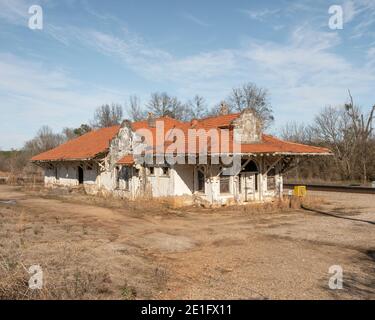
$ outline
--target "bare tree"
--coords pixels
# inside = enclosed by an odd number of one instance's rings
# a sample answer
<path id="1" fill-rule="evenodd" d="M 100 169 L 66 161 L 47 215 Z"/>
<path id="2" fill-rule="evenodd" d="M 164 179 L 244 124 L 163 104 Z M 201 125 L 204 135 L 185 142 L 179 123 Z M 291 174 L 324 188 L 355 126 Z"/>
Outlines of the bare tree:
<path id="1" fill-rule="evenodd" d="M 74 131 L 76 130 L 73 128 L 65 127 L 64 129 L 63 127 L 62 133 L 66 141 L 73 139 L 77 137 L 76 133 Z"/>
<path id="2" fill-rule="evenodd" d="M 69 127 L 63 128 L 62 133 L 66 141 L 76 138 L 91 131 L 92 129 L 89 125 L 85 124 L 81 124 L 81 126 L 77 128 L 67 128 Z"/>
<path id="3" fill-rule="evenodd" d="M 10 159 L 12 156 L 14 152 L 18 152 L 13 150 L 9 151 L 2 151 L 0 147 L 0 171 L 5 171 L 3 172 L 10 171 L 11 166 L 10 165 Z"/>
<path id="4" fill-rule="evenodd" d="M 152 93 L 149 101 L 147 105 L 148 110 L 154 114 L 156 116 L 166 116 L 171 114 L 171 108 L 170 103 L 171 98 L 166 94 L 168 93 Z"/>
<path id="5" fill-rule="evenodd" d="M 261 120 L 264 128 L 268 128 L 272 123 L 274 119 L 272 107 L 269 101 L 269 95 L 268 90 L 257 86 L 253 83 L 249 82 L 239 87 L 233 88 L 231 93 L 227 99 L 227 103 L 230 108 L 230 111 L 240 112 L 245 109 L 249 108 L 255 111 Z"/>
<path id="6" fill-rule="evenodd" d="M 120 124 L 123 118 L 123 110 L 121 105 L 112 103 L 111 105 L 106 104 L 101 106 L 97 108 L 94 115 L 93 126 L 93 127 L 102 128 Z"/>
<path id="7" fill-rule="evenodd" d="M 226 101 L 222 101 L 218 103 L 217 103 L 213 106 L 207 111 L 207 116 L 212 117 L 217 116 L 221 114 L 221 109 L 223 104 L 226 104 L 228 108 L 228 111 L 229 113 L 234 112 L 232 107 L 227 104 Z"/>
<path id="8" fill-rule="evenodd" d="M 373 132 L 373 122 L 374 118 L 375 105 L 371 107 L 369 112 L 366 116 L 362 113 L 360 108 L 354 104 L 354 101 L 352 96 L 350 90 L 348 90 L 350 102 L 345 105 L 345 110 L 351 121 L 352 129 L 355 139 L 355 147 L 356 147 L 359 160 L 361 162 L 362 172 L 362 179 L 365 184 L 368 178 L 367 169 L 368 164 L 369 160 L 369 144 L 371 136 Z"/>
<path id="9" fill-rule="evenodd" d="M 136 95 L 133 95 L 129 97 L 129 100 L 127 106 L 126 104 L 127 109 L 127 113 L 132 121 L 138 121 L 142 120 L 146 118 L 146 115 L 144 111 L 142 110 L 140 100 Z"/>
<path id="10" fill-rule="evenodd" d="M 167 93 L 163 92 L 164 93 L 152 93 L 149 101 L 147 105 L 148 111 L 153 113 L 154 115 L 159 117 L 168 116 L 183 121 L 188 120 L 191 116 L 190 112 L 188 107 L 180 102 L 177 97 L 170 97 Z"/>
<path id="11" fill-rule="evenodd" d="M 302 123 L 298 124 L 298 123 L 294 121 L 290 121 L 285 124 L 281 129 L 281 138 L 285 140 L 290 141 L 301 143 L 310 143 L 313 135 L 311 126 L 306 125 Z"/>
<path id="12" fill-rule="evenodd" d="M 327 106 L 315 117 L 314 126 L 314 132 L 316 139 L 320 141 L 328 147 L 331 148 L 334 153 L 334 157 L 336 165 L 342 173 L 344 179 L 353 179 L 353 157 L 355 157 L 356 139 L 351 125 L 350 118 L 344 108 L 340 107 L 335 107 Z"/>
<path id="13" fill-rule="evenodd" d="M 61 134 L 57 134 L 53 132 L 51 128 L 47 126 L 42 126 L 38 131 L 36 136 L 32 139 L 26 142 L 23 149 L 25 151 L 29 154 L 33 155 L 52 149 L 56 147 L 65 141 L 65 137 Z"/>
<path id="14" fill-rule="evenodd" d="M 195 95 L 192 99 L 188 101 L 187 106 L 191 114 L 191 118 L 194 118 L 199 119 L 204 117 L 208 115 L 207 103 L 203 97 L 199 95 Z"/>
<path id="15" fill-rule="evenodd" d="M 361 180 L 364 184 L 370 179 L 375 179 L 375 138 L 373 125 L 375 110 L 373 105 L 367 113 L 362 112 L 361 108 L 355 105 L 353 98 L 349 90 L 349 102 L 342 106 L 333 107 L 329 106 L 322 109 L 316 116 L 312 125 L 308 127 L 294 123 L 289 123 L 280 131 L 283 138 L 288 140 L 327 147 L 333 151 L 333 156 L 320 158 L 313 161 L 306 161 L 301 165 L 299 170 L 305 173 L 301 176 L 319 177 L 325 180 L 331 177 L 342 180 Z"/>

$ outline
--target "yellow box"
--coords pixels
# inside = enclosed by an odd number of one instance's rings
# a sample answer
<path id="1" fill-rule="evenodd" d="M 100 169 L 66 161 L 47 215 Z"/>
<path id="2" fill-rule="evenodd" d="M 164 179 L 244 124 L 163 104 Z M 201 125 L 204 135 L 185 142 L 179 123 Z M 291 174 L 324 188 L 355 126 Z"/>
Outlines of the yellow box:
<path id="1" fill-rule="evenodd" d="M 293 195 L 296 196 L 302 197 L 306 196 L 307 190 L 306 191 L 306 186 L 295 186 L 293 191 Z"/>

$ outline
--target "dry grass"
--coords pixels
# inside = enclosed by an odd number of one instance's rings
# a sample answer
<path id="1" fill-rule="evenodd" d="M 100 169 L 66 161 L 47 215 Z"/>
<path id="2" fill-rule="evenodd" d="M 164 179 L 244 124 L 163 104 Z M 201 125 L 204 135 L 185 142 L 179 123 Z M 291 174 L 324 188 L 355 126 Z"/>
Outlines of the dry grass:
<path id="1" fill-rule="evenodd" d="M 373 234 L 371 225 L 362 223 L 358 225 L 348 220 L 328 218 L 293 209 L 289 198 L 264 204 L 254 204 L 216 208 L 185 207 L 176 209 L 166 201 L 127 201 L 111 198 L 92 197 L 77 192 L 62 194 L 41 189 L 36 189 L 25 192 L 25 188 L 0 186 L 0 199 L 14 199 L 15 202 L 0 204 L 0 299 L 216 299 L 280 298 L 285 299 L 312 298 L 331 298 L 326 286 L 327 268 L 333 264 L 344 264 L 346 271 L 367 279 L 362 293 L 355 290 L 342 292 L 338 297 L 370 297 L 369 291 L 373 288 L 373 278 L 368 271 L 374 265 L 362 253 L 373 249 Z M 29 276 L 27 269 L 32 265 L 42 266 L 44 284 L 42 290 L 29 290 L 28 285 Z M 311 206 L 322 205 L 324 199 L 310 195 L 303 200 Z M 345 195 L 344 199 L 350 203 L 333 202 L 334 208 L 351 206 L 353 201 Z M 367 197 L 357 197 L 359 203 L 369 204 Z M 295 206 L 300 207 L 300 199 L 292 197 Z"/>
<path id="2" fill-rule="evenodd" d="M 125 200 L 114 196 L 110 194 L 104 195 L 99 194 L 94 196 L 86 194 L 81 190 L 74 190 L 61 188 L 49 189 L 38 186 L 26 186 L 21 189 L 31 194 L 42 197 L 46 199 L 56 199 L 68 203 L 72 203 L 90 205 L 111 209 L 125 210 L 139 215 L 148 214 L 152 215 L 156 213 L 173 214 L 192 206 L 191 197 L 187 197 L 183 196 L 179 197 L 163 197 L 150 199 L 140 197 L 134 200 Z"/>
<path id="3" fill-rule="evenodd" d="M 251 202 L 244 204 L 240 205 L 236 204 L 205 209 L 199 208 L 204 212 L 221 213 L 219 212 L 226 213 L 230 212 L 236 214 L 241 213 L 258 215 L 265 214 L 279 213 L 291 211 L 291 201 L 289 197 L 284 197 L 281 199 L 277 199 L 270 201 L 262 203 Z"/>
<path id="4" fill-rule="evenodd" d="M 4 174 L 6 175 L 1 175 L 1 173 L 0 172 L 0 176 L 7 177 L 6 183 L 9 185 L 16 185 L 25 186 L 31 188 L 39 188 L 43 186 L 44 180 L 43 176 L 40 175 L 42 174 L 30 174 L 16 173 L 8 172 Z"/>
<path id="5" fill-rule="evenodd" d="M 167 267 L 148 260 L 149 253 L 140 249 L 138 243 L 133 246 L 129 240 L 124 248 L 112 243 L 119 236 L 115 224 L 109 224 L 94 217 L 87 216 L 80 219 L 66 211 L 64 215 L 55 213 L 54 208 L 50 206 L 45 212 L 33 207 L 24 207 L 19 204 L 13 205 L 0 205 L 0 280 L 0 299 L 122 299 L 149 298 L 164 289 L 167 285 L 169 277 Z M 125 201 L 111 197 L 94 197 L 75 192 L 71 193 L 32 187 L 22 187 L 27 194 L 51 201 L 58 201 L 66 206 L 86 205 L 122 213 L 139 218 L 143 217 L 148 218 L 156 215 L 168 217 L 184 215 L 188 212 L 221 213 L 229 208 L 211 209 L 188 207 L 180 208 L 182 199 L 173 199 L 168 197 L 156 200 L 139 199 L 135 201 Z M 260 204 L 232 207 L 231 212 L 255 213 L 276 212 L 288 209 L 287 200 Z M 44 284 L 42 290 L 31 290 L 28 286 L 29 275 L 26 268 L 36 264 L 40 265 L 44 273 Z"/>
<path id="6" fill-rule="evenodd" d="M 112 235 L 77 221 L 72 221 L 70 217 L 62 217 L 55 215 L 51 212 L 41 212 L 37 210 L 26 209 L 18 205 L 0 205 L 0 299 L 134 299 L 137 295 L 137 291 L 133 285 L 129 283 L 126 272 L 123 276 L 111 270 L 111 263 L 105 263 L 106 255 L 100 252 L 101 259 L 96 259 L 101 244 L 105 246 L 108 242 L 104 239 L 110 238 Z M 30 290 L 28 283 L 31 276 L 28 272 L 28 268 L 32 265 L 41 265 L 43 272 L 43 289 Z"/>
<path id="7" fill-rule="evenodd" d="M 307 194 L 306 196 L 300 199 L 300 207 L 302 205 L 306 207 L 316 209 L 320 209 L 325 205 L 329 204 L 329 203 L 326 198 L 318 196 L 312 195 Z"/>
<path id="8" fill-rule="evenodd" d="M 133 299 L 136 295 L 136 290 L 127 284 L 125 279 L 122 285 L 117 287 L 112 285 L 111 274 L 100 266 L 96 267 L 89 263 L 82 263 L 82 249 L 77 246 L 64 244 L 60 249 L 49 243 L 54 252 L 47 252 L 46 248 L 39 247 L 38 252 L 28 253 L 27 237 L 25 233 L 27 229 L 20 229 L 19 242 L 14 241 L 16 237 L 14 234 L 7 233 L 13 240 L 1 243 L 0 268 L 0 300 L 8 299 L 105 299 L 114 298 L 120 299 L 124 298 L 129 299 Z M 28 267 L 36 263 L 41 266 L 43 271 L 43 289 L 29 289 L 29 280 L 31 276 L 28 272 Z M 122 293 L 127 289 L 129 293 L 125 296 Z"/>
<path id="9" fill-rule="evenodd" d="M 28 272 L 27 268 L 22 264 L 18 262 L 12 262 L 10 265 L 8 261 L 1 262 L 1 270 L 0 275 L 2 280 L 0 284 L 0 300 L 43 299 L 105 299 L 111 297 L 113 292 L 110 286 L 112 281 L 109 274 L 105 272 L 97 272 L 94 270 L 86 270 L 79 268 L 59 273 L 52 275 L 49 271 L 47 279 L 43 278 L 43 285 L 42 289 L 35 289 L 33 290 L 29 288 L 29 280 L 31 276 Z M 123 298 L 131 299 L 136 296 L 136 292 L 133 288 L 129 287 L 125 284 L 123 290 L 127 290 L 132 293 Z M 47 266 L 46 270 L 52 269 Z"/>
<path id="10" fill-rule="evenodd" d="M 289 200 L 286 198 L 282 198 L 284 199 L 279 199 L 274 201 L 262 203 L 250 204 L 244 206 L 244 211 L 247 213 L 279 213 L 285 211 L 289 211 L 290 209 Z"/>

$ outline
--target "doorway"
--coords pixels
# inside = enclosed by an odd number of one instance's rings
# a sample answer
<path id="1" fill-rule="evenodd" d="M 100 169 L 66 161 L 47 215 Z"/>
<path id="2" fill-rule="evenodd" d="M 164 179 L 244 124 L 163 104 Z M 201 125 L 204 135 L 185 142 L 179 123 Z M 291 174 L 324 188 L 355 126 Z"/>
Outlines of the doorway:
<path id="1" fill-rule="evenodd" d="M 197 191 L 204 193 L 205 191 L 205 176 L 204 172 L 201 171 L 203 170 L 198 169 L 197 178 L 198 182 L 198 186 Z"/>
<path id="2" fill-rule="evenodd" d="M 240 174 L 240 194 L 242 195 L 243 201 L 247 202 L 250 201 L 254 201 L 259 199 L 259 190 L 258 185 L 259 173 L 257 165 L 254 161 L 251 160 L 241 171 Z"/>
<path id="3" fill-rule="evenodd" d="M 83 184 L 84 180 L 83 168 L 79 166 L 78 169 L 78 180 L 79 184 Z"/>

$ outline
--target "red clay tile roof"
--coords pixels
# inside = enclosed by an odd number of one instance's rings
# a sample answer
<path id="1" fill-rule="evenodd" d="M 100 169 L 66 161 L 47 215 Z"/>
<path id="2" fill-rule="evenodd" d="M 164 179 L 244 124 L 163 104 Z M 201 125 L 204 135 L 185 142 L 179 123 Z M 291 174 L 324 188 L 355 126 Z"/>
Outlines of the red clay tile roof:
<path id="1" fill-rule="evenodd" d="M 189 123 L 182 123 L 182 126 L 174 126 L 178 129 L 181 129 L 184 133 L 185 140 L 176 142 L 181 144 L 181 149 L 177 148 L 177 150 L 184 149 L 186 154 L 191 153 L 187 139 L 188 135 L 188 129 L 193 127 L 197 129 L 203 129 L 207 131 L 207 145 L 200 148 L 198 138 L 196 142 L 196 152 L 203 151 L 207 148 L 207 153 L 233 152 L 233 131 L 229 130 L 229 137 L 224 141 L 219 133 L 219 138 L 216 144 L 213 143 L 209 137 L 208 130 L 214 128 L 221 128 L 229 126 L 234 119 L 238 118 L 240 114 L 233 114 L 208 118 L 200 120 L 193 126 Z M 255 154 L 265 153 L 290 154 L 331 154 L 330 150 L 326 148 L 311 146 L 282 140 L 267 134 L 262 134 L 262 138 L 260 142 L 248 144 L 242 143 L 241 146 L 237 146 L 236 152 Z M 165 141 L 164 147 L 159 148 L 167 153 L 175 152 L 175 149 L 167 148 L 174 142 L 170 141 Z M 153 131 L 154 140 L 152 148 L 146 152 L 155 153 L 157 148 L 155 143 L 156 139 Z M 168 125 L 165 125 L 165 133 L 167 130 Z"/>
<path id="2" fill-rule="evenodd" d="M 70 141 L 53 149 L 33 157 L 30 161 L 47 161 L 91 159 L 100 154 L 108 151 L 110 140 L 115 137 L 119 130 L 120 126 L 112 126 L 114 127 L 105 128 L 93 131 Z M 327 154 L 331 153 L 329 149 L 284 141 L 263 133 L 261 142 L 250 144 L 241 144 L 241 153 L 257 154 L 262 153 L 295 154 Z M 164 121 L 164 134 L 169 130 L 176 128 L 182 129 L 186 136 L 189 128 L 203 129 L 208 130 L 214 128 L 221 128 L 230 126 L 233 120 L 239 117 L 240 113 L 224 115 L 215 117 L 211 117 L 190 122 L 183 122 L 167 117 L 156 118 L 156 121 Z M 152 127 L 150 128 L 147 120 L 135 122 L 131 124 L 133 130 L 148 129 L 151 131 L 153 138 L 153 145 L 156 146 L 156 129 Z M 118 164 L 129 164 L 134 163 L 134 158 L 130 155 L 119 160 Z M 208 144 L 208 152 L 219 152 L 220 150 L 213 145 Z M 166 150 L 172 142 L 166 142 L 163 149 Z M 188 143 L 184 140 L 185 148 L 185 152 L 188 152 Z M 232 152 L 233 147 L 232 143 L 228 143 L 229 147 L 229 152 Z M 228 138 L 230 142 L 233 138 L 233 131 Z M 155 146 L 151 151 L 155 150 Z"/>
<path id="3" fill-rule="evenodd" d="M 42 153 L 31 158 L 31 161 L 47 161 L 70 160 L 75 160 L 92 159 L 97 155 L 108 150 L 110 141 L 114 136 L 118 133 L 120 126 L 113 126 L 111 127 L 94 130 L 74 139 L 71 140 L 55 148 L 48 151 Z"/>
<path id="4" fill-rule="evenodd" d="M 316 155 L 321 154 L 331 154 L 330 150 L 326 148 L 300 144 L 281 140 L 270 135 L 263 134 L 260 142 L 249 144 L 244 144 L 238 145 L 232 143 L 233 136 L 231 133 L 229 140 L 225 141 L 220 138 L 216 143 L 211 142 L 209 138 L 207 141 L 207 146 L 203 145 L 200 145 L 198 138 L 195 144 L 195 153 L 201 153 L 207 151 L 208 154 L 221 153 L 233 153 L 252 154 L 312 154 Z M 171 154 L 176 152 L 176 150 L 184 150 L 185 154 L 189 154 L 193 153 L 193 149 L 188 148 L 193 148 L 194 142 L 190 147 L 187 141 L 177 142 L 171 147 L 172 143 L 171 141 L 166 141 L 163 147 L 159 149 L 163 150 L 167 154 Z M 158 149 L 154 147 L 145 151 L 148 153 L 156 154 Z"/>
<path id="5" fill-rule="evenodd" d="M 155 123 L 157 121 L 162 121 L 164 122 L 164 126 L 166 131 L 174 127 L 179 127 L 188 125 L 190 123 L 183 122 L 172 118 L 167 116 L 163 116 L 165 117 L 159 117 L 155 119 Z M 139 129 L 145 129 L 143 128 L 151 129 L 151 130 L 156 128 L 149 127 L 148 122 L 147 120 L 143 120 L 141 121 L 133 122 L 131 125 L 132 129 L 135 131 Z"/>
<path id="6" fill-rule="evenodd" d="M 270 135 L 262 134 L 262 143 L 252 144 L 241 144 L 241 153 L 275 153 L 280 154 L 287 153 L 292 154 L 296 153 L 305 154 L 329 154 L 332 152 L 326 148 L 318 147 L 296 143 L 282 140 L 277 138 Z"/>
<path id="7" fill-rule="evenodd" d="M 215 116 L 213 117 L 209 117 L 201 119 L 198 119 L 197 128 L 203 128 L 209 130 L 207 129 L 225 127 L 231 126 L 230 125 L 232 121 L 240 116 L 240 113 L 234 113 L 232 114 Z"/>
<path id="8" fill-rule="evenodd" d="M 117 163 L 123 165 L 133 165 L 135 163 L 133 155 L 127 155 L 125 156 L 118 161 Z"/>

